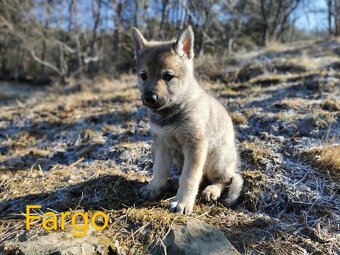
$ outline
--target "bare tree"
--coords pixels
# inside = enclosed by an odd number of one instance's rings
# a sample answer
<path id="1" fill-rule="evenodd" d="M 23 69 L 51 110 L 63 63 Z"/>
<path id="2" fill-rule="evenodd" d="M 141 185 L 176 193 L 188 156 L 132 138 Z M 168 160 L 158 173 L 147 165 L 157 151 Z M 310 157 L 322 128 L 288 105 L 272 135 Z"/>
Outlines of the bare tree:
<path id="1" fill-rule="evenodd" d="M 329 33 L 330 35 L 339 36 L 340 34 L 340 0 L 327 0 L 327 4 L 328 22 L 328 27 Z"/>
<path id="2" fill-rule="evenodd" d="M 196 57 L 206 54 L 226 55 L 245 45 L 263 45 L 269 40 L 286 40 L 294 24 L 294 19 L 298 8 L 304 0 L 204 0 L 200 1 L 178 0 L 143 0 L 139 1 L 121 0 L 0 0 L 0 78 L 11 78 L 32 77 L 36 79 L 57 78 L 64 83 L 71 77 L 85 76 L 92 77 L 99 74 L 118 74 L 122 70 L 131 70 L 133 67 L 130 31 L 131 26 L 137 26 L 144 32 L 146 37 L 157 39 L 174 38 L 180 29 L 189 24 L 193 26 L 195 33 L 195 47 Z M 328 5 L 328 14 L 329 32 L 333 35 L 339 35 L 340 25 L 340 0 L 325 0 Z"/>
<path id="3" fill-rule="evenodd" d="M 282 37 L 285 31 L 289 28 L 290 24 L 289 19 L 291 15 L 299 6 L 302 2 L 302 0 L 259 0 L 258 4 L 260 5 L 261 20 L 262 28 L 262 44 L 266 44 L 267 40 L 282 40 Z"/>

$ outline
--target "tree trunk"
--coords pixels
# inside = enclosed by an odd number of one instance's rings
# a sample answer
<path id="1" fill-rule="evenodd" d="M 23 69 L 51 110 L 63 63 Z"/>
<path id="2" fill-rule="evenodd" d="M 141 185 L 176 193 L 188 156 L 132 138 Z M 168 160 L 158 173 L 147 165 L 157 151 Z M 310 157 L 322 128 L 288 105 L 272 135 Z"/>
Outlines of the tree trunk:
<path id="1" fill-rule="evenodd" d="M 327 0 L 328 16 L 328 27 L 329 35 L 332 35 L 333 34 L 332 27 L 332 0 Z"/>
<path id="2" fill-rule="evenodd" d="M 166 16 L 167 16 L 166 13 L 167 12 L 168 0 L 163 0 L 162 3 L 162 9 L 161 14 L 162 12 L 161 18 L 159 30 L 159 37 L 162 38 L 163 38 L 164 34 L 163 28 Z"/>
<path id="3" fill-rule="evenodd" d="M 335 0 L 334 3 L 334 14 L 335 30 L 335 36 L 339 36 L 340 34 L 340 0 Z"/>
<path id="4" fill-rule="evenodd" d="M 261 25 L 263 26 L 262 29 L 262 45 L 266 45 L 267 39 L 268 27 L 267 14 L 265 8 L 265 1 L 263 0 L 261 0 L 261 11 L 263 24 Z"/>
<path id="5" fill-rule="evenodd" d="M 121 51 L 122 23 L 122 11 L 123 6 L 120 0 L 117 3 L 116 1 L 115 12 L 115 21 L 114 19 L 115 26 L 113 40 L 113 47 L 114 57 L 116 62 L 120 61 L 121 57 Z"/>
<path id="6" fill-rule="evenodd" d="M 60 43 L 59 46 L 59 60 L 60 76 L 60 81 L 62 85 L 66 84 L 66 73 L 65 66 L 64 51 L 63 47 Z"/>

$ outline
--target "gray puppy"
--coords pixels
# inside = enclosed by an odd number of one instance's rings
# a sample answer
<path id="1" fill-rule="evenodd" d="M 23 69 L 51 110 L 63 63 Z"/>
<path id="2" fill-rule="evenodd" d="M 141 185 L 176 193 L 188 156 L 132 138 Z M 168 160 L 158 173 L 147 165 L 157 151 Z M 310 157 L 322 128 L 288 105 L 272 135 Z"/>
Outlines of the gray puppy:
<path id="1" fill-rule="evenodd" d="M 150 183 L 142 188 L 140 193 L 143 198 L 153 199 L 160 195 L 162 190 L 168 179 L 168 172 L 173 163 L 182 171 L 179 182 L 179 186 L 176 196 L 170 203 L 171 210 L 189 215 L 192 211 L 203 175 L 212 183 L 203 190 L 203 197 L 208 201 L 218 199 L 228 185 L 228 191 L 225 203 L 231 205 L 236 202 L 242 189 L 243 181 L 241 175 L 237 173 L 238 158 L 232 121 L 224 107 L 215 99 L 206 93 L 196 80 L 193 71 L 193 56 L 194 35 L 190 25 L 181 33 L 176 41 L 161 42 L 147 41 L 136 27 L 132 29 L 134 44 L 138 83 L 143 103 L 148 107 L 148 115 L 152 134 L 154 141 L 153 147 L 154 155 L 153 177 Z"/>

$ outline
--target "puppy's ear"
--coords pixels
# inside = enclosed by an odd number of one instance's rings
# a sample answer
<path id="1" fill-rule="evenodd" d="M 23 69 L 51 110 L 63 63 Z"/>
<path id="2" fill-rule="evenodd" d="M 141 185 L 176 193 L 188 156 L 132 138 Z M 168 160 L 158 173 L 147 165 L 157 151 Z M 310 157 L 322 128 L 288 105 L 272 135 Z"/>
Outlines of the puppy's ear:
<path id="1" fill-rule="evenodd" d="M 141 33 L 137 28 L 133 27 L 132 30 L 132 35 L 134 46 L 134 51 L 136 60 L 137 59 L 140 53 L 143 49 L 147 43 L 146 39 L 145 39 Z"/>
<path id="2" fill-rule="evenodd" d="M 192 59 L 194 56 L 194 49 L 193 51 L 194 43 L 194 34 L 191 26 L 189 25 L 187 28 L 182 31 L 177 40 L 174 47 L 175 52 L 182 58 Z"/>

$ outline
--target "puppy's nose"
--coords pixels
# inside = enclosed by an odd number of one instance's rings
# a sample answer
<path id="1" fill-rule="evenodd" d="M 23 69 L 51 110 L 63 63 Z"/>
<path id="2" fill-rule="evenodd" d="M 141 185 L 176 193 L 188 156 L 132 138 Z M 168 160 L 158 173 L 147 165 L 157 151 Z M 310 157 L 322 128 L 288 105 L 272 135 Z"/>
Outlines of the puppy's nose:
<path id="1" fill-rule="evenodd" d="M 144 95 L 144 99 L 147 104 L 152 105 L 156 103 L 158 98 L 159 97 L 155 94 L 151 92 L 152 93 L 145 93 Z"/>

